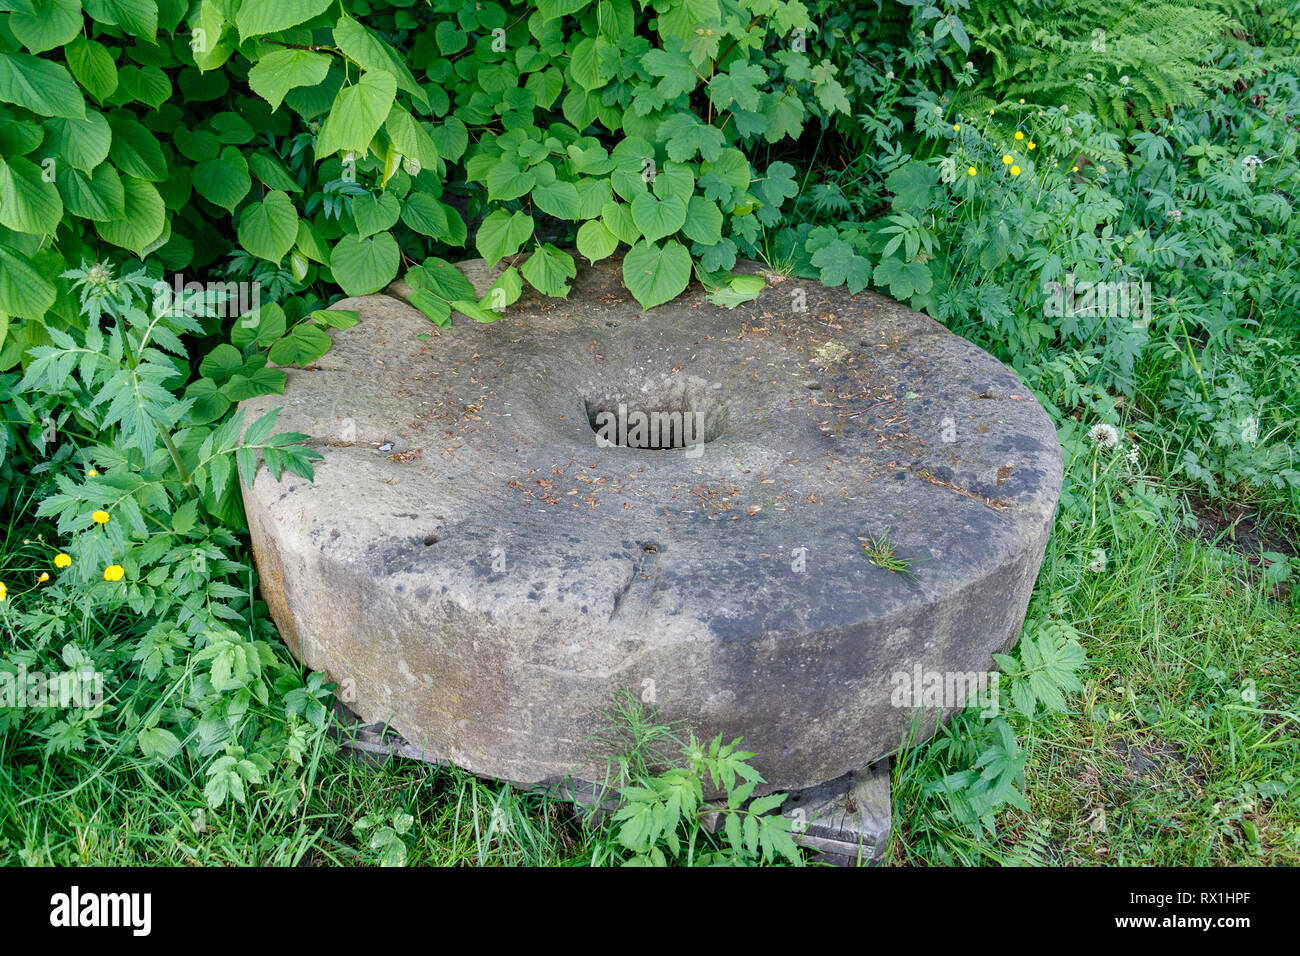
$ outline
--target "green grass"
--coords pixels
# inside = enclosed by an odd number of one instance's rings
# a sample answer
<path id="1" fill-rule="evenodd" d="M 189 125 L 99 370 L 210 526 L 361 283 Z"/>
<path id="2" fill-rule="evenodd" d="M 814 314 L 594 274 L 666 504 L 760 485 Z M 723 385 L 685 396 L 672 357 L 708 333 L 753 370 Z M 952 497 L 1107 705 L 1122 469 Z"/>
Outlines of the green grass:
<path id="1" fill-rule="evenodd" d="M 1266 581 L 1258 556 L 1260 541 L 1294 551 L 1300 514 L 1294 490 L 1253 483 L 1224 487 L 1220 506 L 1253 514 L 1253 537 L 1235 541 L 1228 526 L 1207 531 L 1188 518 L 1186 481 L 1167 477 L 1184 451 L 1189 429 L 1141 402 L 1107 409 L 1091 402 L 1058 413 L 1067 460 L 1065 493 L 1029 611 L 1073 624 L 1089 657 L 1067 713 L 1028 718 L 1007 714 L 1026 755 L 1024 790 L 1028 812 L 1004 804 L 985 826 L 958 823 L 933 785 L 947 774 L 970 769 L 983 725 L 974 714 L 961 714 L 933 741 L 904 749 L 894 760 L 895 832 L 887 859 L 891 864 L 1296 865 L 1300 859 L 1300 586 Z M 569 805 L 461 772 L 397 759 L 376 766 L 350 759 L 319 733 L 305 743 L 302 772 L 251 788 L 246 802 L 206 809 L 201 765 L 185 751 L 162 765 L 141 760 L 134 734 L 113 718 L 99 722 L 83 750 L 51 754 L 20 717 L 0 722 L 0 862 L 12 865 L 374 865 L 380 857 L 373 832 L 396 815 L 412 818 L 400 838 L 411 865 L 583 865 L 614 843 L 611 829 L 584 825 Z M 31 519 L 32 501 L 15 493 L 0 558 L 12 605 L 52 556 Z M 1236 361 L 1257 394 L 1269 396 L 1279 422 L 1295 419 L 1293 334 L 1281 349 Z M 648 773 L 672 738 L 635 709 L 617 705 L 610 744 L 621 742 L 634 773 Z M 71 620 L 63 637 L 90 646 L 124 640 L 133 625 L 129 614 Z M 1123 437 L 1120 449 L 1099 453 L 1083 436 L 1108 411 Z M 4 636 L 5 657 L 40 644 L 42 636 L 9 629 Z M 867 542 L 888 566 L 888 534 Z M 1044 383 L 1047 403 L 1066 403 Z M 364 832 L 354 826 L 365 818 L 381 822 Z M 269 627 L 259 606 L 257 628 Z"/>
<path id="2" fill-rule="evenodd" d="M 0 860 L 11 865 L 368 865 L 379 859 L 353 825 L 367 815 L 410 814 L 415 820 L 406 838 L 409 865 L 565 865 L 580 862 L 589 854 L 582 828 L 569 805 L 479 780 L 464 771 L 393 759 L 377 765 L 362 764 L 336 752 L 321 738 L 308 758 L 314 769 L 300 786 L 251 796 L 244 805 L 230 802 L 215 812 L 204 805 L 201 780 L 182 769 L 148 771 L 131 758 L 70 759 L 41 763 L 31 749 L 0 752 Z"/>
<path id="3" fill-rule="evenodd" d="M 1084 633 L 1089 662 L 1069 713 L 1013 722 L 1027 755 L 1025 789 L 1030 810 L 998 813 L 994 833 L 980 835 L 938 819 L 939 801 L 922 787 L 954 769 L 950 756 L 925 743 L 894 760 L 895 840 L 888 859 L 894 864 L 1041 862 L 1072 865 L 1300 864 L 1300 671 L 1295 665 L 1300 647 L 1294 603 L 1279 597 L 1249 562 L 1183 531 L 1172 512 L 1149 524 L 1129 516 L 1115 528 L 1108 519 L 1092 524 L 1061 515 L 1034 596 Z M 392 759 L 377 767 L 347 758 L 318 737 L 305 757 L 308 773 L 296 788 L 252 794 L 246 804 L 205 810 L 198 770 L 184 759 L 148 767 L 112 737 L 82 752 L 44 760 L 41 744 L 11 730 L 0 736 L 0 857 L 8 864 L 67 865 L 372 865 L 379 857 L 352 825 L 367 815 L 409 814 L 415 820 L 403 839 L 410 865 L 581 865 L 610 834 L 585 828 L 568 805 L 455 770 Z M 1097 547 L 1108 552 L 1105 570 L 1090 569 Z M 960 734 L 971 717 L 963 715 L 945 733 Z"/>
<path id="4" fill-rule="evenodd" d="M 959 714 L 931 740 L 903 748 L 893 761 L 894 834 L 888 864 L 1298 865 L 1300 852 L 1300 559 L 1283 557 L 1300 551 L 1300 486 L 1280 479 L 1294 461 L 1300 413 L 1300 335 L 1287 285 L 1260 280 L 1271 307 L 1213 335 L 1157 321 L 1158 339 L 1138 357 L 1129 396 L 1102 387 L 1105 369 L 1085 366 L 1081 350 L 1057 345 L 1024 360 L 1027 380 L 1054 416 L 1068 460 L 1062 503 L 1030 606 L 1030 621 L 1050 619 L 1073 626 L 1088 657 L 1066 711 L 1030 718 L 1002 709 L 1024 755 L 1024 809 L 1007 802 L 982 821 L 965 818 L 937 786 L 979 760 L 994 725 L 970 712 Z M 115 710 L 93 725 L 82 747 L 55 747 L 28 716 L 0 711 L 0 863 L 11 865 L 377 865 L 393 838 L 410 865 L 580 865 L 609 856 L 614 831 L 582 820 L 570 805 L 447 768 L 394 759 L 378 765 L 352 759 L 321 732 L 302 739 L 299 761 L 213 810 L 205 798 L 205 764 L 187 748 L 165 763 L 142 759 L 135 731 L 160 692 L 122 680 L 112 691 Z M 0 658 L 32 653 L 51 661 L 69 640 L 86 647 L 130 646 L 150 623 L 121 610 L 101 617 L 73 613 L 48 635 L 4 625 L 52 558 L 50 524 L 34 521 L 31 474 L 17 492 L 10 488 L 0 551 L 0 577 L 11 589 L 0 615 Z M 658 727 L 640 709 L 616 701 L 612 720 L 632 778 L 652 773 L 682 730 Z M 830 182 L 848 200 L 831 218 L 877 215 L 881 185 L 863 173 L 880 159 L 870 150 Z M 886 532 L 864 540 L 866 559 L 895 573 L 910 574 L 912 561 L 896 554 Z M 1271 254 L 1267 272 L 1283 274 L 1285 242 L 1253 253 L 1250 230 L 1232 236 L 1236 259 Z M 240 627 L 272 642 L 281 661 L 292 663 L 259 604 L 253 603 Z M 1007 336 L 973 318 L 955 329 L 1007 358 Z M 1123 446 L 1112 454 L 1094 450 L 1085 435 L 1098 422 L 1116 426 Z M 775 272 L 792 273 L 792 251 L 764 235 L 763 258 Z M 1257 417 L 1259 443 L 1233 438 L 1248 414 Z M 246 541 L 230 576 L 252 581 Z M 284 723 L 283 708 L 262 715 L 267 724 Z"/>
<path id="5" fill-rule="evenodd" d="M 891 857 L 895 862 L 1008 862 L 1028 845 L 1042 862 L 1064 865 L 1294 865 L 1300 862 L 1300 646 L 1300 622 L 1292 596 L 1279 596 L 1250 562 L 1186 532 L 1173 512 L 1151 525 L 1122 514 L 1118 540 L 1108 520 L 1094 525 L 1060 517 L 1034 593 L 1084 634 L 1089 663 L 1068 714 L 1013 721 L 1028 756 L 1025 791 L 1030 810 L 1002 813 L 995 834 L 979 838 L 938 818 L 935 801 L 922 787 L 955 768 L 926 744 L 902 754 L 895 764 L 896 838 Z M 1107 552 L 1104 570 L 1092 557 L 1099 546 Z M 965 715 L 949 731 L 960 734 Z"/>
<path id="6" fill-rule="evenodd" d="M 1104 573 L 1077 575 L 1073 561 L 1060 559 L 1071 538 L 1059 539 L 1044 574 L 1049 587 L 1066 602 L 1070 617 L 1089 634 L 1090 671 L 1075 714 L 1026 728 L 1026 743 L 1032 755 L 1026 778 L 1032 813 L 1011 826 L 1049 820 L 1054 862 L 1167 865 L 1290 864 L 1300 863 L 1300 747 L 1300 675 L 1294 665 L 1299 648 L 1294 613 L 1267 597 L 1257 575 L 1245 574 L 1241 561 L 1200 543 L 1154 532 L 1133 538 Z"/>
<path id="7" fill-rule="evenodd" d="M 904 558 L 897 554 L 893 543 L 888 536 L 888 528 L 878 535 L 859 538 L 868 559 L 875 566 L 913 579 L 912 568 L 918 561 L 925 559 Z"/>

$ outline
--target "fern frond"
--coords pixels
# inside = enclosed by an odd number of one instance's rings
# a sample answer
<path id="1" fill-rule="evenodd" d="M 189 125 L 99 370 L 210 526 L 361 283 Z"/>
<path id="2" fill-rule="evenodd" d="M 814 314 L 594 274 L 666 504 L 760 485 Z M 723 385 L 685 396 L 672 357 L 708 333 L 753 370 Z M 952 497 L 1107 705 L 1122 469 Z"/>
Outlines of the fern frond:
<path id="1" fill-rule="evenodd" d="M 1115 3 L 1111 0 L 1036 0 L 1022 4 L 1007 4 L 998 0 L 975 0 L 962 20 L 991 69 L 971 93 L 970 107 L 986 109 L 1022 97 L 1041 104 L 1064 105 L 1095 114 L 1104 126 L 1125 129 L 1143 125 L 1177 107 L 1203 101 L 1216 90 L 1251 81 L 1269 72 L 1295 70 L 1297 56 L 1252 45 L 1251 38 L 1288 13 L 1280 2 L 1259 7 L 1236 0 L 1196 0 L 1190 3 Z"/>

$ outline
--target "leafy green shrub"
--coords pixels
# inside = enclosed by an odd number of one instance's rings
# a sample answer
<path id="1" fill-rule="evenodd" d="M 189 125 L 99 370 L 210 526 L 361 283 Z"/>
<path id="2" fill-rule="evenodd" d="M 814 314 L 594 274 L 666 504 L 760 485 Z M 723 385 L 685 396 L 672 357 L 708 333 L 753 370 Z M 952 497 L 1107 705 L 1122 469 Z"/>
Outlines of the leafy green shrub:
<path id="1" fill-rule="evenodd" d="M 1018 104 L 997 112 L 1000 119 L 968 112 L 962 93 L 894 95 L 914 110 L 912 127 L 921 137 L 910 153 L 887 125 L 877 131 L 893 145 L 827 177 L 798 200 L 806 221 L 782 230 L 775 239 L 796 272 L 856 291 L 869 286 L 908 302 L 982 344 L 1046 389 L 1050 377 L 1068 374 L 1075 408 L 1084 395 L 1115 393 L 1139 405 L 1150 421 L 1140 426 L 1156 441 L 1169 440 L 1168 418 L 1180 421 L 1169 467 L 1214 497 L 1224 486 L 1293 494 L 1300 489 L 1300 438 L 1293 400 L 1294 369 L 1278 357 L 1294 339 L 1300 290 L 1294 282 L 1300 224 L 1292 209 L 1300 184 L 1296 131 L 1285 120 L 1300 108 L 1294 77 L 1278 75 L 1238 93 L 1223 94 L 1196 112 L 1181 109 L 1121 138 L 1097 117 L 1068 108 Z M 1251 338 L 1276 340 L 1278 349 L 1252 347 Z"/>
<path id="2" fill-rule="evenodd" d="M 243 804 L 248 789 L 275 774 L 299 772 L 307 745 L 325 730 L 329 692 L 320 674 L 304 679 L 252 602 L 252 569 L 236 535 L 219 519 L 223 499 L 236 494 L 236 472 L 251 480 L 261 460 L 277 479 L 285 469 L 310 479 L 315 453 L 297 444 L 305 435 L 272 433 L 278 410 L 245 427 L 240 413 L 217 425 L 190 421 L 194 401 L 177 394 L 186 381 L 182 335 L 198 331 L 198 321 L 182 313 L 151 313 L 154 280 L 141 268 L 120 277 L 98 264 L 64 274 L 88 318 L 84 329 L 48 330 L 54 344 L 36 347 L 7 407 L 20 410 L 42 442 L 60 441 L 53 457 L 32 470 L 53 474 L 35 514 L 53 525 L 51 540 L 28 541 L 22 550 L 29 587 L 0 603 L 5 630 L 17 650 L 0 663 L 0 670 L 17 686 L 21 675 L 89 671 L 98 675 L 102 700 L 71 709 L 8 703 L 0 711 L 0 728 L 44 739 L 46 757 L 88 748 L 127 748 L 147 764 L 167 762 L 183 753 L 206 771 L 205 796 L 213 808 L 231 799 Z"/>
<path id="3" fill-rule="evenodd" d="M 737 255 L 753 253 L 795 190 L 793 165 L 771 157 L 756 170 L 750 159 L 798 136 L 809 118 L 848 108 L 831 67 L 812 64 L 803 49 L 812 26 L 802 4 L 785 0 L 544 1 L 539 4 L 298 0 L 275 4 L 235 0 L 8 0 L 0 4 L 0 372 L 0 395 L 2 479 L 41 500 L 38 515 L 70 562 L 42 592 L 5 605 L 12 626 L 38 636 L 29 653 L 87 655 L 115 681 L 111 719 L 99 713 L 73 725 L 35 713 L 24 718 L 60 752 L 111 739 L 106 719 L 149 761 L 189 755 L 206 768 L 208 802 L 239 801 L 324 727 L 327 692 L 316 675 L 305 682 L 268 641 L 271 627 L 252 602 L 253 572 L 236 534 L 244 528 L 238 481 L 260 466 L 311 476 L 311 457 L 294 435 L 273 435 L 274 414 L 244 428 L 233 404 L 284 388 L 282 365 L 308 365 L 330 347 L 329 329 L 354 324 L 357 313 L 320 308 L 339 294 L 369 294 L 401 276 L 415 291 L 412 301 L 439 325 L 459 313 L 491 322 L 530 285 L 548 295 L 565 295 L 577 268 L 568 245 L 593 261 L 625 248 L 626 286 L 646 308 L 672 298 L 697 274 L 729 305 L 758 294 L 751 277 L 729 277 Z M 506 266 L 483 300 L 446 260 L 477 254 Z M 116 641 L 72 642 L 74 623 L 129 617 L 133 622 Z"/>
<path id="4" fill-rule="evenodd" d="M 67 284 L 54 278 L 79 261 L 102 261 L 114 250 L 155 258 L 169 270 L 207 270 L 262 282 L 277 302 L 307 287 L 353 295 L 377 291 L 400 274 L 425 294 L 416 300 L 439 323 L 453 307 L 486 322 L 518 297 L 525 281 L 547 295 L 564 295 L 577 266 L 563 246 L 573 241 L 593 261 L 628 246 L 624 279 L 644 307 L 681 293 L 694 270 L 712 285 L 723 285 L 738 253 L 751 253 L 794 190 L 792 165 L 777 160 L 756 171 L 747 156 L 799 134 L 809 116 L 848 108 L 831 66 L 811 64 L 803 48 L 812 25 L 802 4 L 788 0 L 663 0 L 640 10 L 629 0 L 544 0 L 538 5 L 440 0 L 418 10 L 408 2 L 299 0 L 290 3 L 67 0 L 9 0 L 0 17 L 0 368 L 11 368 L 32 345 L 50 344 L 49 331 L 80 324 Z M 438 254 L 464 258 L 468 248 L 509 266 L 482 303 L 447 285 Z M 285 302 L 291 323 L 312 309 Z"/>

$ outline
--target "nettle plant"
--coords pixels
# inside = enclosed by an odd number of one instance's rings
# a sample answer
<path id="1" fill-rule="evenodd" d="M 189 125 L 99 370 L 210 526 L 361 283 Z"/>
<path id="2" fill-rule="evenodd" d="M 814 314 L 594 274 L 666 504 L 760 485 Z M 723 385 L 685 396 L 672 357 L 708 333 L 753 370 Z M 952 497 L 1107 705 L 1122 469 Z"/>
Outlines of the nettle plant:
<path id="1" fill-rule="evenodd" d="M 800 134 L 809 118 L 849 108 L 831 65 L 810 63 L 804 45 L 814 26 L 802 4 L 785 0 L 543 0 L 539 4 L 333 0 L 272 3 L 165 0 L 2 0 L 0 9 L 0 367 L 11 368 L 32 345 L 49 344 L 48 329 L 80 324 L 67 284 L 55 278 L 77 263 L 119 255 L 152 256 L 168 270 L 217 271 L 250 277 L 270 287 L 293 324 L 312 309 L 287 300 L 307 288 L 357 295 L 377 291 L 400 275 L 419 293 L 416 303 L 441 324 L 454 309 L 486 322 L 519 297 L 525 282 L 548 296 L 565 295 L 578 265 L 564 247 L 572 242 L 592 262 L 627 247 L 623 278 L 645 308 L 683 292 L 693 272 L 730 303 L 756 293 L 753 280 L 731 281 L 736 256 L 755 253 L 795 188 L 793 165 L 777 160 L 755 168 L 751 157 Z M 506 268 L 482 301 L 445 269 L 445 258 L 464 258 L 470 247 Z"/>

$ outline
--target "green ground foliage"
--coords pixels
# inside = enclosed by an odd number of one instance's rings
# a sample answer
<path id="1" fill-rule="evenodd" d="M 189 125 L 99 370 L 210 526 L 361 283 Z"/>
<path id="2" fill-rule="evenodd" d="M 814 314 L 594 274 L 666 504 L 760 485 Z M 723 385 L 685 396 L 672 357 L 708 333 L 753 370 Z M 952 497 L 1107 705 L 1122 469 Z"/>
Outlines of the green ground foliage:
<path id="1" fill-rule="evenodd" d="M 594 813 L 445 767 L 359 764 L 338 750 L 331 686 L 294 663 L 259 598 L 238 486 L 259 468 L 311 477 L 315 454 L 268 416 L 246 423 L 235 404 L 284 389 L 283 366 L 313 363 L 357 314 L 324 307 L 405 278 L 432 326 L 497 320 L 527 288 L 562 297 L 585 264 L 619 255 L 627 290 L 648 309 L 700 282 L 721 306 L 752 300 L 763 281 L 731 272 L 743 256 L 786 278 L 881 291 L 926 312 L 1009 363 L 1054 419 L 1067 463 L 1060 510 L 1018 648 L 1001 658 L 999 712 L 967 708 L 928 742 L 905 742 L 893 761 L 894 832 L 886 858 L 893 864 L 1220 864 L 1300 862 L 1300 694 L 1296 536 L 1300 523 L 1300 226 L 1292 208 L 1300 188 L 1300 5 L 1284 0 L 1164 4 L 969 0 L 542 0 L 532 4 L 442 0 L 0 0 L 0 487 L 8 503 L 0 539 L 0 689 L 32 674 L 95 672 L 103 682 L 99 706 L 39 708 L 0 698 L 0 860 L 12 864 L 803 864 L 777 796 L 749 799 L 761 782 L 742 741 L 700 740 L 623 696 L 610 702 L 608 812 Z M 884 528 L 862 529 L 865 559 L 923 579 L 927 565 L 898 563 Z M 481 298 L 449 263 L 478 255 L 506 268 Z M 728 800 L 706 817 L 703 796 L 718 789 Z"/>

